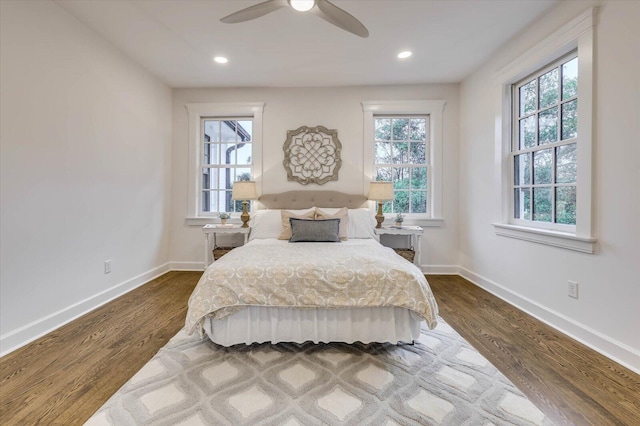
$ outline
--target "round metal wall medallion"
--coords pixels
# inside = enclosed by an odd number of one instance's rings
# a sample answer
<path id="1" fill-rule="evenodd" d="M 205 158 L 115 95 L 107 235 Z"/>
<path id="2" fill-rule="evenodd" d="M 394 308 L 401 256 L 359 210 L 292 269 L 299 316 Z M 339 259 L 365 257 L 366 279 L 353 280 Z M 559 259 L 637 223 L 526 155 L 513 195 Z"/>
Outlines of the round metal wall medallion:
<path id="1" fill-rule="evenodd" d="M 288 181 L 296 181 L 304 185 L 315 183 L 321 185 L 332 180 L 338 180 L 338 172 L 341 166 L 341 144 L 337 136 L 337 130 L 331 130 L 321 126 L 312 127 L 302 126 L 297 129 L 287 131 L 287 139 L 283 145 L 284 155 L 283 164 L 287 173 Z"/>

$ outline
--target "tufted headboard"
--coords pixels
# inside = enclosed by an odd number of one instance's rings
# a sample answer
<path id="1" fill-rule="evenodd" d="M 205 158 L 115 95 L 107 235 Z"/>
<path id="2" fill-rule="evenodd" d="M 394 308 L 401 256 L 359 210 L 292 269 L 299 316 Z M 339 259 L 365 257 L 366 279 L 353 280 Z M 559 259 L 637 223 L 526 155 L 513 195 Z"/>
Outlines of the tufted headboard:
<path id="1" fill-rule="evenodd" d="M 342 207 L 353 208 L 368 207 L 367 202 L 367 196 L 358 194 L 347 194 L 335 191 L 309 191 L 299 190 L 297 191 L 292 191 L 276 194 L 266 194 L 259 197 L 258 201 L 264 208 L 271 209 L 302 209 L 314 207 L 334 207 L 338 208 Z"/>

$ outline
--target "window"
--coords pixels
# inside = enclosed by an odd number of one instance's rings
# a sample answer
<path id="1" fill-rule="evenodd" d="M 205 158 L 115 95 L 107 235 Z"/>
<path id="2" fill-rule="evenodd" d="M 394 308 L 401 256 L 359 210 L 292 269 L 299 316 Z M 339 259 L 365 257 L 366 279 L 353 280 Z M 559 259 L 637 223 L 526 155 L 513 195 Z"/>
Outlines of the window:
<path id="1" fill-rule="evenodd" d="M 500 89 L 499 110 L 496 110 L 496 159 L 496 179 L 500 189 L 499 220 L 493 225 L 497 235 L 589 253 L 594 253 L 596 240 L 592 235 L 592 185 L 593 57 L 594 9 L 589 9 L 550 35 L 499 71 L 497 77 Z"/>
<path id="2" fill-rule="evenodd" d="M 427 181 L 429 116 L 374 116 L 374 142 L 375 146 L 374 161 L 374 173 L 376 181 L 390 181 L 394 183 L 394 200 L 384 204 L 383 209 L 384 213 L 412 213 L 427 214 Z"/>
<path id="3" fill-rule="evenodd" d="M 242 212 L 242 203 L 231 199 L 233 183 L 238 180 L 255 180 L 259 192 L 261 188 L 259 179 L 262 173 L 262 148 L 261 144 L 263 103 L 239 103 L 217 104 L 202 103 L 204 104 L 188 104 L 190 149 L 189 150 L 189 187 L 187 224 L 198 225 L 209 223 L 221 212 Z"/>
<path id="4" fill-rule="evenodd" d="M 578 59 L 576 53 L 572 53 L 539 72 L 513 85 L 512 151 L 511 155 L 513 167 L 512 179 L 513 189 L 513 221 L 517 223 L 574 232 L 576 223 L 577 153 L 578 136 L 577 131 L 578 115 Z"/>
<path id="5" fill-rule="evenodd" d="M 364 194 L 368 192 L 369 181 L 394 181 L 394 200 L 385 204 L 382 209 L 387 213 L 405 213 L 408 222 L 428 226 L 440 226 L 442 222 L 442 153 L 443 149 L 442 134 L 444 100 L 432 101 L 395 101 L 363 102 L 364 118 L 364 173 L 370 180 L 365 181 Z"/>
<path id="6" fill-rule="evenodd" d="M 231 199 L 233 182 L 240 180 L 252 180 L 252 118 L 203 118 L 201 122 L 202 134 L 202 192 L 201 209 L 203 213 L 235 212 L 242 211 L 242 202 Z"/>

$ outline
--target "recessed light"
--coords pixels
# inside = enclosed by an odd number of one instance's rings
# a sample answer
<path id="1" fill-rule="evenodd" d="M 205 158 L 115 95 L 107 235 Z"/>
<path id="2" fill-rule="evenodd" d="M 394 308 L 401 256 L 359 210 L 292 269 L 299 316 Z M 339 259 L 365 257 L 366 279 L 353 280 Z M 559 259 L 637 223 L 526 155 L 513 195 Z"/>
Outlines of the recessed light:
<path id="1" fill-rule="evenodd" d="M 227 57 L 217 56 L 213 58 L 216 63 L 222 64 L 226 64 L 228 61 Z"/>
<path id="2" fill-rule="evenodd" d="M 411 56 L 412 56 L 412 51 L 406 50 L 401 52 L 396 56 L 401 59 L 405 59 Z"/>

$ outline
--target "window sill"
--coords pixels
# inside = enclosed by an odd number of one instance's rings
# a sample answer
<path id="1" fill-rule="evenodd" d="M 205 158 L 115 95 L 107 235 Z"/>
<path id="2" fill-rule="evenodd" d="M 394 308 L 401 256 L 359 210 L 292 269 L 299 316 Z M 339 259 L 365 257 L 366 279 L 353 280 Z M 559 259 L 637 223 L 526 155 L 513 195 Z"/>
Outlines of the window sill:
<path id="1" fill-rule="evenodd" d="M 497 235 L 507 237 L 538 243 L 581 252 L 591 254 L 595 252 L 596 239 L 580 237 L 570 234 L 559 232 L 525 227 L 507 224 L 503 224 L 493 223 Z"/>
<path id="2" fill-rule="evenodd" d="M 185 217 L 185 224 L 188 226 L 203 226 L 207 224 L 220 224 L 221 222 L 219 218 L 215 217 Z M 232 224 L 242 224 L 242 221 L 238 218 L 230 218 L 227 223 Z"/>
<path id="3" fill-rule="evenodd" d="M 442 227 L 444 223 L 444 219 L 440 218 L 427 218 L 423 219 L 410 219 L 407 221 L 407 225 L 415 225 L 423 227 Z"/>
<path id="4" fill-rule="evenodd" d="M 444 219 L 440 218 L 425 218 L 409 217 L 405 217 L 403 225 L 409 226 L 432 227 L 442 227 L 444 223 Z M 388 213 L 385 217 L 383 224 L 385 226 L 391 226 L 395 224 L 394 218 L 396 214 Z"/>

